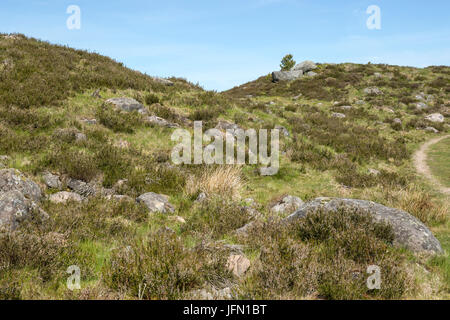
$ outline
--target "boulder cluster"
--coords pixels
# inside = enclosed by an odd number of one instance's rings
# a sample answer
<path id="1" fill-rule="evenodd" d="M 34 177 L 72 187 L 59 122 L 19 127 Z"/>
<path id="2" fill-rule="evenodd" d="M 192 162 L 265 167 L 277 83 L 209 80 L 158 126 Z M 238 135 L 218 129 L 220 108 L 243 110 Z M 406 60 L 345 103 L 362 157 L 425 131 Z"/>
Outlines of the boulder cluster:
<path id="1" fill-rule="evenodd" d="M 311 70 L 313 70 L 317 69 L 317 65 L 314 62 L 310 61 L 304 61 L 294 66 L 291 70 L 285 71 L 276 71 L 272 73 L 272 81 L 274 82 L 285 81 L 290 81 L 298 79 L 304 76 L 314 76 L 317 74 Z"/>

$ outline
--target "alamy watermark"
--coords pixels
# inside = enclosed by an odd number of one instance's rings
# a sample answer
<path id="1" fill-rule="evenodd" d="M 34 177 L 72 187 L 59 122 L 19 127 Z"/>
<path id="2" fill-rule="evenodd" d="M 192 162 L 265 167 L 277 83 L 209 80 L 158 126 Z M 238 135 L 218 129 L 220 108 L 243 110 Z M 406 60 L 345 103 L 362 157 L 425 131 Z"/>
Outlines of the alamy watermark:
<path id="1" fill-rule="evenodd" d="M 70 275 L 67 280 L 67 288 L 72 291 L 76 290 L 80 290 L 81 288 L 80 281 L 81 283 L 81 271 L 79 267 L 75 265 L 73 265 L 67 268 L 66 272 Z"/>
<path id="2" fill-rule="evenodd" d="M 80 30 L 81 28 L 81 10 L 79 6 L 75 5 L 71 5 L 67 7 L 66 13 L 71 15 L 67 18 L 66 25 L 69 30 Z"/>
<path id="3" fill-rule="evenodd" d="M 367 28 L 370 30 L 381 30 L 381 9 L 379 6 L 375 5 L 371 5 L 367 8 L 366 13 L 371 16 L 369 16 L 366 22 Z"/>
<path id="4" fill-rule="evenodd" d="M 379 266 L 375 265 L 369 265 L 367 269 L 367 274 L 371 274 L 367 279 L 366 283 L 369 290 L 380 290 L 381 288 L 381 270 Z"/>
<path id="5" fill-rule="evenodd" d="M 194 137 L 187 129 L 177 129 L 172 133 L 171 140 L 178 143 L 173 149 L 171 154 L 172 162 L 177 165 L 184 164 L 218 164 L 239 165 L 250 164 L 254 165 L 259 164 L 263 165 L 262 171 L 266 175 L 275 175 L 279 169 L 279 129 L 274 129 L 270 130 L 270 147 L 268 141 L 268 129 L 260 129 L 258 133 L 255 129 L 229 129 L 224 133 L 218 129 L 213 128 L 208 130 L 203 133 L 203 126 L 202 121 L 194 121 Z M 203 143 L 209 144 L 203 148 Z M 248 149 L 246 142 L 248 139 Z"/>

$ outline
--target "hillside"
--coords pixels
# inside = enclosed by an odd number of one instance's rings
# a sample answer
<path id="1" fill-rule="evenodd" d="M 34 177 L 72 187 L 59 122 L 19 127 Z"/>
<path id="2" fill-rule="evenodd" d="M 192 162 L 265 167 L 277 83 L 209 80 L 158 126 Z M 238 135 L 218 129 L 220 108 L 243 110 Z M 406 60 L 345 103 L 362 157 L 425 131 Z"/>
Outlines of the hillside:
<path id="1" fill-rule="evenodd" d="M 448 217 L 450 201 L 434 184 L 416 172 L 412 158 L 414 151 L 428 140 L 448 133 L 450 110 L 450 66 L 441 66 L 422 69 L 386 65 L 318 64 L 315 75 L 274 83 L 270 74 L 222 93 L 207 91 L 181 78 L 159 79 L 125 68 L 122 64 L 97 54 L 54 45 L 20 35 L 2 35 L 0 40 L 0 221 L 0 299 L 180 299 L 184 298 L 269 299 L 365 299 L 448 298 L 450 291 L 450 226 Z M 281 129 L 279 172 L 272 176 L 260 175 L 260 165 L 173 165 L 171 155 L 175 143 L 170 138 L 176 127 L 193 131 L 194 121 L 202 120 L 204 128 Z M 414 225 L 419 225 L 432 243 L 426 252 L 417 252 L 413 239 L 400 239 L 395 225 L 379 221 L 361 207 L 340 207 L 331 213 L 320 206 L 306 218 L 287 224 L 282 222 L 306 203 L 320 197 L 369 200 L 398 211 L 378 207 L 381 215 L 395 212 Z M 379 265 L 384 283 L 379 291 L 366 287 L 368 265 Z M 81 289 L 72 291 L 67 288 L 67 267 L 77 265 L 81 273 Z M 448 172 L 435 164 L 432 172 Z"/>

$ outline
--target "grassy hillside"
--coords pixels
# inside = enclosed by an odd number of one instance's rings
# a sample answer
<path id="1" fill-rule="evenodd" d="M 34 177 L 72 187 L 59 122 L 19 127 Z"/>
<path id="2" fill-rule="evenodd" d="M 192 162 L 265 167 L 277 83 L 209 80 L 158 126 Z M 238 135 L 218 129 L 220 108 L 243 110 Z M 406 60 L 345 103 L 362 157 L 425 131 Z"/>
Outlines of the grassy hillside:
<path id="1" fill-rule="evenodd" d="M 320 64 L 316 76 L 289 82 L 272 83 L 269 75 L 222 93 L 207 91 L 182 79 L 171 78 L 173 85 L 169 86 L 100 55 L 53 45 L 19 35 L 0 35 L 0 155 L 7 155 L 0 162 L 5 168 L 17 168 L 39 183 L 47 196 L 58 192 L 43 184 L 43 173 L 49 171 L 65 179 L 78 179 L 128 197 L 120 201 L 113 201 L 99 195 L 80 202 L 57 204 L 45 199 L 41 206 L 49 215 L 49 221 L 30 220 L 12 233 L 0 232 L 0 299 L 115 299 L 173 299 L 193 297 L 201 288 L 218 294 L 229 287 L 233 298 L 243 299 L 316 298 L 340 299 L 448 298 L 450 287 L 449 201 L 415 172 L 411 159 L 412 152 L 422 143 L 437 134 L 423 129 L 433 127 L 441 133 L 449 132 L 448 118 L 444 123 L 432 123 L 424 119 L 427 114 L 438 112 L 450 117 L 450 67 L 434 67 L 422 69 L 383 65 Z M 191 130 L 193 120 L 203 120 L 205 129 L 215 127 L 220 119 L 235 123 L 243 128 L 272 128 L 281 124 L 290 134 L 281 139 L 281 168 L 276 176 L 260 176 L 256 165 L 239 167 L 192 165 L 174 166 L 170 160 L 172 128 L 150 125 L 139 112 L 119 112 L 105 105 L 105 100 L 116 97 L 131 97 L 143 104 L 147 112 Z M 287 194 L 307 200 L 323 196 L 366 199 L 404 210 L 417 217 L 434 231 L 447 253 L 443 256 L 430 258 L 392 247 L 392 229 L 372 221 L 361 212 L 341 211 L 331 218 L 319 213 L 311 219 L 286 228 L 277 222 L 287 215 L 274 213 L 270 208 Z M 152 213 L 133 199 L 147 192 L 166 194 L 176 210 L 172 214 Z M 364 278 L 367 266 L 376 263 L 386 271 L 382 290 L 367 290 Z M 236 252 L 247 257 L 251 266 L 246 274 L 237 278 L 227 267 L 227 257 Z M 71 291 L 66 288 L 67 269 L 72 264 L 81 268 L 81 290 Z M 233 232 L 253 220 L 256 226 L 245 238 Z M 365 94 L 364 89 L 376 86 L 383 94 Z M 204 202 L 195 201 L 201 192 L 209 194 Z M 417 103 L 427 103 L 428 109 L 416 109 Z M 345 118 L 335 118 L 332 113 L 343 113 Z M 254 209 L 261 214 L 253 218 Z"/>

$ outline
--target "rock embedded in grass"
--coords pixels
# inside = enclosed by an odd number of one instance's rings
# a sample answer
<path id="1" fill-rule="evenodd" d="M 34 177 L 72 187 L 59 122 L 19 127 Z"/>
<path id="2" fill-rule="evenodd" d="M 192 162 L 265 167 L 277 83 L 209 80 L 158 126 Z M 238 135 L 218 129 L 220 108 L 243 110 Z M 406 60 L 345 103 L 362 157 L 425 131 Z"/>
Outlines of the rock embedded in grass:
<path id="1" fill-rule="evenodd" d="M 426 226 L 416 218 L 404 211 L 398 209 L 390 208 L 374 202 L 364 200 L 336 198 L 317 198 L 301 206 L 298 210 L 284 220 L 287 222 L 306 217 L 311 212 L 318 210 L 323 210 L 326 212 L 336 212 L 340 207 L 355 208 L 368 213 L 373 217 L 375 222 L 382 222 L 386 223 L 392 227 L 394 234 L 394 245 L 401 247 L 405 247 L 410 250 L 417 253 L 423 253 L 442 254 L 443 250 L 440 243 Z"/>
<path id="2" fill-rule="evenodd" d="M 443 123 L 444 121 L 444 116 L 442 114 L 438 113 L 432 113 L 434 114 L 427 115 L 425 118 L 425 120 L 427 120 L 431 122 L 438 123 Z"/>
<path id="3" fill-rule="evenodd" d="M 136 201 L 145 205 L 150 211 L 151 212 L 170 213 L 174 212 L 174 207 L 173 205 L 169 203 L 169 197 L 165 195 L 153 193 L 154 192 L 150 192 L 142 195 L 137 198 Z"/>
<path id="4" fill-rule="evenodd" d="M 233 273 L 238 278 L 243 276 L 247 271 L 250 267 L 250 260 L 245 257 L 246 256 L 240 255 L 232 255 L 228 257 L 227 262 L 227 267 L 229 271 Z"/>
<path id="5" fill-rule="evenodd" d="M 288 195 L 284 197 L 274 205 L 271 209 L 272 212 L 283 214 L 284 213 L 290 214 L 299 209 L 304 203 L 301 199 L 295 196 Z"/>
<path id="6" fill-rule="evenodd" d="M 53 174 L 48 172 L 44 173 L 43 176 L 42 175 L 44 182 L 45 183 L 47 187 L 54 189 L 61 189 L 62 185 L 62 183 L 59 177 L 59 176 Z"/>
<path id="7" fill-rule="evenodd" d="M 80 202 L 82 201 L 82 197 L 78 194 L 73 192 L 62 191 L 51 195 L 50 196 L 49 198 L 50 202 L 58 204 L 64 204 L 68 202 Z"/>
<path id="8" fill-rule="evenodd" d="M 23 175 L 19 170 L 13 169 L 4 169 L 0 171 L 0 193 L 2 193 L 16 190 L 23 194 L 27 198 L 33 201 L 39 202 L 42 197 L 41 189 L 35 182 L 28 178 Z"/>
<path id="9" fill-rule="evenodd" d="M 106 104 L 111 104 L 120 109 L 127 112 L 138 111 L 142 110 L 144 109 L 144 105 L 143 105 L 134 99 L 124 97 L 126 98 L 113 98 L 106 100 Z"/>

